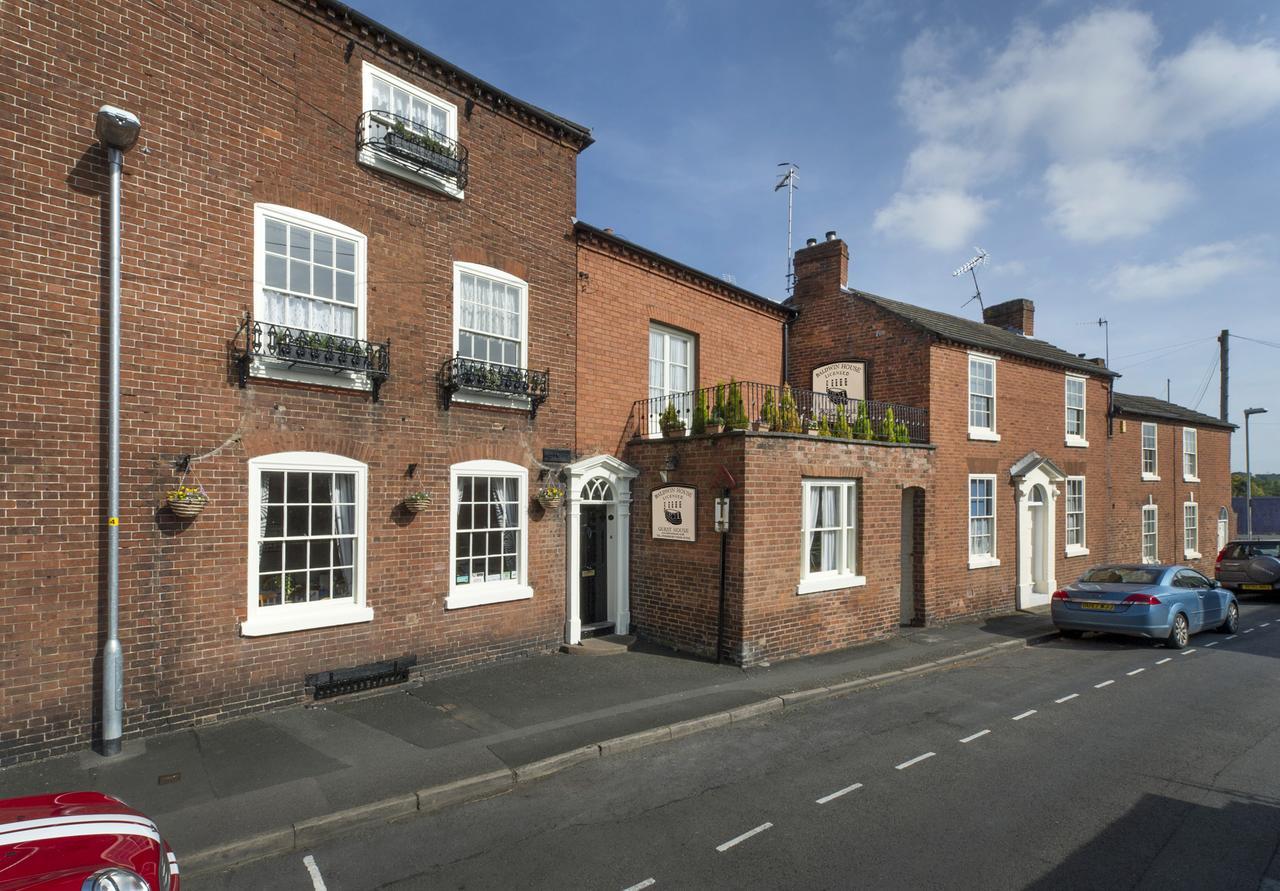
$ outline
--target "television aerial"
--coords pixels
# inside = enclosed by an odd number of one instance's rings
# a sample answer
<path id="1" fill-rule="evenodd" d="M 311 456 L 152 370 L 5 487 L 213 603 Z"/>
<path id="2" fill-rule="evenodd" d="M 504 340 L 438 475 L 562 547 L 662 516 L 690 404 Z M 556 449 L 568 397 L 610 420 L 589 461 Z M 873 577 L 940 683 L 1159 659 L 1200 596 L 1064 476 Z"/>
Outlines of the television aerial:
<path id="1" fill-rule="evenodd" d="M 788 194 L 787 254 L 786 290 L 789 294 L 793 291 L 794 281 L 792 239 L 793 205 L 794 193 L 797 187 L 798 166 L 790 162 L 781 162 L 776 166 L 788 168 L 781 176 L 774 188 L 775 192 L 785 188 Z"/>
<path id="2" fill-rule="evenodd" d="M 967 272 L 972 275 L 975 286 L 975 294 L 962 304 L 962 308 L 974 300 L 978 301 L 981 309 L 985 312 L 985 308 L 976 276 L 976 268 L 985 264 L 989 256 L 985 250 L 975 246 L 975 256 L 953 272 L 953 277 L 961 276 Z"/>

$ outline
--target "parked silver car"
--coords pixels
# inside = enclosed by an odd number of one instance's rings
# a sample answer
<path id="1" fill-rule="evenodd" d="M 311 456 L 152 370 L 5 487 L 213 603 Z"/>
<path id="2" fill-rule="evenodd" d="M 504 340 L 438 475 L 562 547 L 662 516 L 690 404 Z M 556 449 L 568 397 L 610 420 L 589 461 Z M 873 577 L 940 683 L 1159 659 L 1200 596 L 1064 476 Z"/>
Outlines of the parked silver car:
<path id="1" fill-rule="evenodd" d="M 1230 541 L 1217 557 L 1215 575 L 1218 582 L 1227 588 L 1239 591 L 1273 592 L 1280 591 L 1280 538 L 1255 539 Z"/>
<path id="2" fill-rule="evenodd" d="M 1184 649 L 1192 634 L 1208 628 L 1234 634 L 1239 624 L 1239 608 L 1234 594 L 1190 567 L 1182 565 L 1102 565 L 1089 570 L 1079 580 L 1054 594 L 1051 603 L 1052 620 L 1066 638 L 1077 638 L 1087 631 L 1114 633 L 1162 640 L 1171 648 Z"/>

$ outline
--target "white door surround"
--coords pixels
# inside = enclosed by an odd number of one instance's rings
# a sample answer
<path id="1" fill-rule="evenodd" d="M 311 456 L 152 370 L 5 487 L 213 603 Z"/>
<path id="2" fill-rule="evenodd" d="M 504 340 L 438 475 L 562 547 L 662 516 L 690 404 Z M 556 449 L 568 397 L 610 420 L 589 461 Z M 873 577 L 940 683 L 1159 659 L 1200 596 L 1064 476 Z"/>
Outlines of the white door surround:
<path id="1" fill-rule="evenodd" d="M 1057 500 L 1060 493 L 1057 485 L 1063 482 L 1067 476 L 1053 462 L 1033 451 L 1013 465 L 1010 472 L 1014 483 L 1017 502 L 1017 609 L 1048 605 L 1057 586 L 1055 567 Z"/>
<path id="2" fill-rule="evenodd" d="M 629 629 L 629 558 L 631 482 L 640 472 L 610 455 L 596 455 L 567 466 L 567 542 L 565 643 L 576 644 L 581 642 L 582 624 L 580 610 L 581 508 L 583 503 L 604 504 L 608 508 L 607 603 L 607 619 L 614 624 L 616 634 L 626 634 Z"/>

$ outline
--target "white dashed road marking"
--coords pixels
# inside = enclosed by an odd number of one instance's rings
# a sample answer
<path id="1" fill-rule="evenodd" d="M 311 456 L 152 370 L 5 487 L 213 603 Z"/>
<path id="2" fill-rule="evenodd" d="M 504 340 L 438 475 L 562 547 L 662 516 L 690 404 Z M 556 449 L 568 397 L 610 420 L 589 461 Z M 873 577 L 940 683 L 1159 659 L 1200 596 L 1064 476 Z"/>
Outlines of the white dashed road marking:
<path id="1" fill-rule="evenodd" d="M 624 889 L 624 891 L 640 891 L 653 885 L 656 883 L 655 878 L 649 878 L 643 881 Z"/>
<path id="2" fill-rule="evenodd" d="M 1129 676 L 1133 676 L 1140 673 L 1144 672 L 1146 670 L 1143 668 L 1139 668 L 1134 670 L 1126 673 Z"/>
<path id="3" fill-rule="evenodd" d="M 927 759 L 935 756 L 936 752 L 928 752 L 900 764 L 896 765 L 895 769 L 899 770 L 903 770 Z"/>
<path id="4" fill-rule="evenodd" d="M 1264 622 L 1258 627 L 1268 627 L 1270 624 L 1270 622 Z"/>
<path id="5" fill-rule="evenodd" d="M 1094 685 L 1095 689 L 1099 689 L 1105 687 L 1114 683 L 1114 680 L 1108 680 L 1101 683 Z"/>
<path id="6" fill-rule="evenodd" d="M 1219 642 L 1217 641 L 1213 641 L 1215 642 L 1210 642 L 1206 644 L 1205 645 L 1206 649 L 1208 647 L 1212 647 L 1217 646 Z"/>
<path id="7" fill-rule="evenodd" d="M 990 733 L 990 729 L 985 729 L 959 740 L 962 743 L 968 743 Z"/>
<path id="8" fill-rule="evenodd" d="M 716 847 L 717 852 L 723 852 L 748 839 L 774 826 L 771 822 L 766 822 Z"/>
<path id="9" fill-rule="evenodd" d="M 1192 654 L 1197 651 L 1193 648 L 1194 649 L 1188 649 L 1181 651 L 1179 655 L 1183 656 Z"/>
<path id="10" fill-rule="evenodd" d="M 821 805 L 863 787 L 861 783 L 855 783 L 837 791 L 829 794 L 816 800 L 817 804 Z"/>
<path id="11" fill-rule="evenodd" d="M 1035 714 L 1036 710 L 1032 709 L 1013 717 L 1011 720 L 1019 721 L 1030 716 Z"/>
<path id="12" fill-rule="evenodd" d="M 303 863 L 311 877 L 314 891 L 326 891 L 326 886 L 318 868 L 312 855 L 308 855 L 303 858 Z"/>
<path id="13" fill-rule="evenodd" d="M 1249 629 L 1245 629 L 1243 633 L 1248 634 L 1246 633 L 1251 633 L 1256 629 L 1254 628 L 1247 628 Z"/>
<path id="14" fill-rule="evenodd" d="M 1073 693 L 1068 695 L 1061 698 L 1055 700 L 1055 704 L 1061 704 L 1071 700 L 1078 697 L 1080 695 L 1077 693 Z"/>
<path id="15" fill-rule="evenodd" d="M 1239 636 L 1236 634 L 1235 634 L 1228 635 L 1225 639 L 1228 640 L 1232 640 L 1237 638 Z"/>
<path id="16" fill-rule="evenodd" d="M 1158 665 L 1162 665 L 1166 663 L 1171 661 L 1171 657 L 1166 657 L 1158 661 L 1154 664 Z"/>

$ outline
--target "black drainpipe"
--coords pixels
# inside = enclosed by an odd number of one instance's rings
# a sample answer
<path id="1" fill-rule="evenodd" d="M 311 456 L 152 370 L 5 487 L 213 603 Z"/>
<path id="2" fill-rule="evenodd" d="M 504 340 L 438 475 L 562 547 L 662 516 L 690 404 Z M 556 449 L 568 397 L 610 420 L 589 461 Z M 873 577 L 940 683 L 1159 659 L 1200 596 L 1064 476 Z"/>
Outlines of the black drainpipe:
<path id="1" fill-rule="evenodd" d="M 719 586 L 719 601 L 716 661 L 719 665 L 723 660 L 725 615 L 726 607 L 727 557 L 728 527 L 721 535 Z M 727 500 L 731 491 L 726 487 L 723 491 L 723 497 Z"/>

